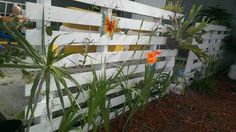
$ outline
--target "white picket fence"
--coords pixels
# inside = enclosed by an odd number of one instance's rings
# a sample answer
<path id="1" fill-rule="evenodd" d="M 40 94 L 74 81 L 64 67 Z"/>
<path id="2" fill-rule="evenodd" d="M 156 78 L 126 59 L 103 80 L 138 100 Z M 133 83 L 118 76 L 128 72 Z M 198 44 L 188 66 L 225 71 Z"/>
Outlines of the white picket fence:
<path id="1" fill-rule="evenodd" d="M 210 25 L 210 24 L 204 29 L 208 32 L 203 36 L 203 40 L 204 40 L 202 44 L 199 44 L 195 41 L 193 41 L 193 45 L 198 45 L 198 47 L 204 51 L 209 55 L 213 55 L 219 58 L 219 59 L 223 59 L 223 39 L 230 34 L 230 29 L 227 28 L 223 26 L 215 25 Z M 191 83 L 191 81 L 196 70 L 197 71 L 201 71 L 203 70 L 205 66 L 198 58 L 193 52 L 189 52 L 189 53 L 185 68 L 185 74 L 191 77 L 187 77 L 188 79 L 187 81 Z"/>
<path id="2" fill-rule="evenodd" d="M 156 28 L 161 17 L 165 19 L 169 19 L 168 15 L 175 15 L 171 12 L 138 3 L 126 0 L 73 0 L 79 2 L 97 6 L 101 8 L 101 12 L 91 12 L 84 10 L 77 10 L 60 7 L 52 6 L 50 0 L 46 0 L 38 3 L 26 3 L 26 16 L 31 20 L 37 22 L 37 28 L 26 31 L 26 38 L 35 46 L 39 45 L 41 39 L 40 22 L 42 22 L 43 11 L 44 9 L 44 14 L 45 24 L 49 25 L 52 22 L 67 23 L 100 27 L 98 31 L 82 30 L 78 30 L 66 27 L 65 25 L 61 26 L 59 31 L 53 31 L 53 36 L 46 36 L 46 43 L 49 43 L 57 34 L 62 34 L 55 43 L 58 45 L 65 45 L 73 41 L 78 42 L 78 45 L 84 45 L 85 37 L 93 41 L 91 44 L 96 46 L 96 52 L 87 53 L 91 57 L 87 57 L 85 65 L 88 66 L 95 64 L 102 67 L 95 72 L 101 75 L 102 71 L 104 59 L 106 59 L 106 62 L 110 67 L 106 69 L 107 76 L 110 76 L 117 72 L 116 68 L 113 64 L 120 64 L 129 61 L 137 61 L 145 59 L 145 54 L 146 52 L 158 49 L 161 45 L 165 45 L 166 37 L 159 37 L 158 33 L 165 31 L 165 26 L 161 26 L 161 28 L 152 39 L 150 43 L 148 43 L 150 38 L 149 33 Z M 129 29 L 130 30 L 127 35 L 123 33 L 115 33 L 112 40 L 105 35 L 101 37 L 100 36 L 102 28 L 102 13 L 106 12 L 111 15 L 113 9 L 127 12 L 142 15 L 153 18 L 154 22 L 121 17 L 119 17 L 119 28 Z M 46 118 L 46 103 L 44 98 L 42 101 L 38 103 L 34 116 L 35 121 L 31 128 L 31 132 L 40 132 L 45 131 L 45 132 L 57 130 L 62 116 L 53 117 L 53 118 L 50 124 Z M 166 58 L 159 62 L 158 69 L 163 68 L 166 64 L 166 70 L 171 71 L 175 63 L 175 57 L 178 51 L 176 50 L 161 49 L 161 57 Z M 66 63 L 66 67 L 72 67 L 81 64 L 79 60 L 83 60 L 84 56 L 78 53 L 70 56 L 66 59 L 62 60 L 58 65 L 62 66 Z M 92 78 L 92 72 L 90 71 L 74 73 L 72 75 L 81 85 L 89 83 Z M 127 65 L 123 70 L 126 75 L 135 69 L 135 73 L 143 73 L 145 69 L 145 61 L 137 66 L 137 64 L 132 64 L 128 69 Z M 50 100 L 51 112 L 54 113 L 62 109 L 59 98 L 52 95 Z M 114 107 L 124 103 L 125 97 L 122 95 L 111 99 L 111 105 Z M 136 44 L 141 46 L 146 45 L 150 45 L 149 49 L 144 51 L 141 49 L 137 51 L 133 56 L 134 51 L 129 50 L 133 45 L 133 48 Z M 25 93 L 26 97 L 30 95 L 31 85 L 26 85 Z M 110 50 L 110 46 L 124 46 L 123 50 Z M 136 78 L 132 78 L 129 82 L 138 82 L 144 78 L 141 75 Z M 64 95 L 65 107 L 69 107 L 70 103 L 68 97 Z M 52 80 L 51 85 L 51 92 L 53 93 L 57 90 L 54 82 Z M 78 103 L 82 103 L 86 100 L 82 97 L 78 99 Z M 145 31 L 147 33 L 141 33 L 140 39 L 137 31 L 139 30 Z M 118 88 L 106 94 L 111 94 L 121 90 Z M 74 87 L 73 83 L 67 81 L 69 87 Z M 81 111 L 86 111 L 86 107 Z M 114 115 L 114 112 L 110 114 Z"/>
<path id="3" fill-rule="evenodd" d="M 95 64 L 101 68 L 96 70 L 97 74 L 101 75 L 104 67 L 103 62 L 105 61 L 109 66 L 106 70 L 107 76 L 111 76 L 117 72 L 116 68 L 113 64 L 120 64 L 129 61 L 137 61 L 145 59 L 145 53 L 154 50 L 159 49 L 161 45 L 165 45 L 166 37 L 159 37 L 159 32 L 166 32 L 166 26 L 160 26 L 161 28 L 151 39 L 151 43 L 148 43 L 150 38 L 149 33 L 156 28 L 162 17 L 165 19 L 169 19 L 169 14 L 171 17 L 174 13 L 139 3 L 127 0 L 73 0 L 79 3 L 83 3 L 91 5 L 95 5 L 101 8 L 101 12 L 93 12 L 80 9 L 76 10 L 62 7 L 58 7 L 51 5 L 51 0 L 43 0 L 36 3 L 26 3 L 26 17 L 33 21 L 36 21 L 37 24 L 35 29 L 26 30 L 26 38 L 35 46 L 40 45 L 41 37 L 41 31 L 40 31 L 43 13 L 44 12 L 45 25 L 49 25 L 53 22 L 75 24 L 98 27 L 98 30 L 87 30 L 75 29 L 62 25 L 59 30 L 53 32 L 52 36 L 46 36 L 46 43 L 48 44 L 53 38 L 59 34 L 63 34 L 54 43 L 58 45 L 66 45 L 73 41 L 78 43 L 75 45 L 85 45 L 84 43 L 86 38 L 93 40 L 91 44 L 96 46 L 96 52 L 90 52 L 85 64 L 88 68 L 91 64 Z M 102 28 L 102 13 L 105 12 L 112 15 L 112 10 L 117 10 L 144 16 L 150 18 L 149 21 L 120 17 L 119 17 L 119 28 L 127 29 L 131 30 L 127 34 L 121 33 L 115 33 L 112 40 L 105 35 L 101 37 L 100 36 Z M 30 132 L 49 132 L 58 130 L 59 125 L 62 115 L 54 116 L 51 122 L 48 121 L 46 115 L 46 102 L 44 98 L 38 104 L 34 114 L 34 123 L 31 127 Z M 215 50 L 219 50 L 220 44 L 224 36 L 223 32 L 227 30 L 223 27 L 217 26 L 209 26 L 209 33 L 205 37 L 205 41 L 202 48 L 210 48 L 208 41 L 212 44 L 214 43 Z M 159 62 L 158 69 L 162 68 L 166 65 L 166 71 L 172 71 L 175 63 L 175 57 L 177 53 L 177 50 L 161 49 L 161 55 L 164 59 Z M 84 56 L 79 53 L 78 54 L 72 55 L 58 63 L 59 66 L 66 64 L 66 67 L 73 67 L 82 63 L 78 60 L 83 60 Z M 86 70 L 85 72 L 80 71 L 71 75 L 81 84 L 88 84 L 92 78 L 92 70 Z M 124 69 L 124 73 L 127 74 L 134 70 L 134 73 L 144 73 L 145 62 L 142 63 L 138 65 L 132 64 L 129 69 L 127 65 Z M 51 112 L 55 113 L 61 110 L 60 99 L 52 94 L 50 100 Z M 193 63 L 193 60 L 198 59 L 191 52 L 187 61 L 186 72 L 188 72 L 193 69 L 201 66 L 201 62 Z M 114 107 L 124 103 L 125 98 L 124 95 L 120 95 L 111 99 L 111 105 Z M 149 49 L 144 51 L 140 49 L 132 56 L 134 52 L 130 48 L 135 46 L 136 44 L 142 46 L 149 45 Z M 29 97 L 32 84 L 25 87 L 25 96 Z M 134 82 L 138 82 L 144 78 L 141 75 L 136 78 L 130 79 L 130 83 Z M 51 81 L 51 93 L 55 92 L 57 90 L 55 82 Z M 65 108 L 69 107 L 70 103 L 68 97 L 64 95 Z M 123 46 L 122 50 L 110 50 L 111 45 L 116 47 Z M 78 103 L 82 103 L 86 100 L 82 97 L 78 99 Z M 121 90 L 118 88 L 106 94 L 111 94 Z M 67 81 L 69 87 L 74 87 L 73 83 Z M 82 111 L 86 111 L 88 109 L 83 107 Z M 139 34 L 137 31 L 139 30 L 143 31 Z M 212 35 L 211 31 L 215 31 Z M 217 31 L 221 31 L 220 35 Z M 110 114 L 114 116 L 114 112 Z"/>

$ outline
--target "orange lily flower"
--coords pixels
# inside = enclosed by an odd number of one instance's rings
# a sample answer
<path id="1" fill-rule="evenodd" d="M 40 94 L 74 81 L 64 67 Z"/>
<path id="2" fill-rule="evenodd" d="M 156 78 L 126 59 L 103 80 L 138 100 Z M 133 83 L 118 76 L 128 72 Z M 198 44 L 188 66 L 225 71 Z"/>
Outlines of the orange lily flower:
<path id="1" fill-rule="evenodd" d="M 157 62 L 157 58 L 156 58 L 159 54 L 160 56 L 160 51 L 158 50 L 156 51 L 152 51 L 147 53 L 146 55 L 147 59 L 147 63 L 149 64 L 153 64 Z"/>

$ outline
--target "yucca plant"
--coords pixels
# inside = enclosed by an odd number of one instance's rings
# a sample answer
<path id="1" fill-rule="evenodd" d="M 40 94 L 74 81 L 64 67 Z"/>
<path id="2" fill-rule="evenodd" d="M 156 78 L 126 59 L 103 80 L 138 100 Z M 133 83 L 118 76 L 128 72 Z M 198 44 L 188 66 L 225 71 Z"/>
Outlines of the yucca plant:
<path id="1" fill-rule="evenodd" d="M 57 66 L 56 63 L 63 59 L 67 57 L 72 54 L 64 54 L 63 47 L 59 47 L 53 50 L 54 43 L 59 36 L 60 35 L 56 36 L 49 44 L 47 49 L 45 42 L 45 25 L 42 25 L 42 37 L 41 52 L 38 51 L 32 47 L 32 46 L 18 30 L 15 26 L 10 23 L 4 23 L 4 27 L 7 32 L 12 36 L 14 40 L 18 42 L 18 44 L 26 53 L 31 62 L 22 60 L 13 56 L 12 55 L 11 59 L 18 63 L 16 64 L 9 63 L 7 64 L 0 64 L 0 68 L 8 68 L 33 69 L 37 70 L 32 87 L 30 96 L 28 109 L 26 113 L 26 119 L 29 119 L 28 123 L 28 127 L 27 131 L 28 131 L 33 119 L 35 109 L 39 100 L 40 95 L 41 91 L 45 88 L 46 94 L 46 105 L 49 121 L 50 119 L 50 109 L 49 104 L 51 87 L 50 83 L 54 80 L 56 85 L 59 98 L 64 112 L 64 107 L 63 92 L 62 88 L 64 88 L 65 92 L 69 98 L 71 103 L 76 100 L 72 94 L 66 82 L 66 80 L 73 82 L 79 92 L 83 91 L 76 79 L 73 78 L 68 70 L 64 67 Z"/>
<path id="2" fill-rule="evenodd" d="M 203 38 L 201 37 L 207 32 L 203 29 L 207 26 L 208 20 L 204 19 L 206 18 L 201 19 L 200 23 L 198 25 L 196 20 L 199 13 L 202 8 L 202 6 L 197 6 L 193 5 L 193 6 L 189 13 L 187 17 L 181 16 L 170 16 L 171 24 L 171 26 L 169 26 L 168 25 L 166 34 L 170 36 L 170 38 L 167 42 L 167 44 L 169 47 L 181 49 L 188 50 L 192 51 L 200 60 L 204 62 L 207 58 L 207 54 L 198 47 L 193 45 L 192 44 L 193 40 L 200 44 L 203 42 Z"/>

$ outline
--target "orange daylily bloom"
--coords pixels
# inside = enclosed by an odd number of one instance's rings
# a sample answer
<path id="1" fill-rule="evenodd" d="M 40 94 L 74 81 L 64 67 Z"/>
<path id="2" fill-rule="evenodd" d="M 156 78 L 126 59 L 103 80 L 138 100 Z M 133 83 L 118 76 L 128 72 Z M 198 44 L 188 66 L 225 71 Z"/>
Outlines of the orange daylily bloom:
<path id="1" fill-rule="evenodd" d="M 158 50 L 156 51 L 152 51 L 147 53 L 146 55 L 147 59 L 147 63 L 150 64 L 155 64 L 153 63 L 157 62 L 157 58 L 156 58 L 159 54 L 160 56 L 160 51 Z"/>
<path id="2" fill-rule="evenodd" d="M 155 58 L 148 58 L 147 60 L 148 64 L 153 64 L 158 60 Z"/>

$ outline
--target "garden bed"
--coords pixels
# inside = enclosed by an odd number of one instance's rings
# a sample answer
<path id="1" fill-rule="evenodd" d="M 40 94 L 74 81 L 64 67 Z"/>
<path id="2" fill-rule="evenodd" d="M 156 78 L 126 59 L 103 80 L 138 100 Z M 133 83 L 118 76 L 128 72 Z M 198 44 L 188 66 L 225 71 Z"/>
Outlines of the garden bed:
<path id="1" fill-rule="evenodd" d="M 200 94 L 195 91 L 189 90 L 184 96 L 180 95 L 171 94 L 163 99 L 158 101 L 154 101 L 150 103 L 143 117 L 142 112 L 138 112 L 135 114 L 134 123 L 130 125 L 128 131 L 132 132 L 155 131 L 191 131 L 189 130 L 198 131 L 236 131 L 236 83 L 228 79 L 224 76 L 220 75 L 217 77 L 218 83 L 216 93 L 212 95 L 206 95 Z M 111 123 L 112 132 L 120 132 L 124 125 L 127 117 L 124 115 L 113 120 Z M 141 120 L 144 119 L 144 121 Z"/>

